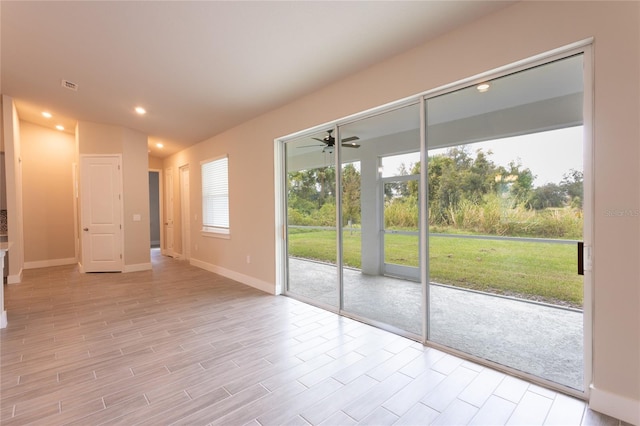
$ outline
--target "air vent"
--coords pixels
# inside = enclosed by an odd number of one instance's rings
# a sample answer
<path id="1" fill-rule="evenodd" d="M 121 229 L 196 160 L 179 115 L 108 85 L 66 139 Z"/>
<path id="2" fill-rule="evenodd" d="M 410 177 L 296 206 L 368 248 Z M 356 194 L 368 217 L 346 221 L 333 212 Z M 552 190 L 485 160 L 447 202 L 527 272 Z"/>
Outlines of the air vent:
<path id="1" fill-rule="evenodd" d="M 78 86 L 77 84 L 67 80 L 62 80 L 61 85 L 65 88 L 73 91 L 77 91 L 78 90 Z"/>

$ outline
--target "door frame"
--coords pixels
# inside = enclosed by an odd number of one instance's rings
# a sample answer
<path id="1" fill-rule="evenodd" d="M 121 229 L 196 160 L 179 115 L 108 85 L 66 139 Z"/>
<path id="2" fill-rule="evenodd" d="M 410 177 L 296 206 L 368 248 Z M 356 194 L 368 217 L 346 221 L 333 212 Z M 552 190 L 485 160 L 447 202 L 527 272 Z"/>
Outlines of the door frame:
<path id="1" fill-rule="evenodd" d="M 170 248 L 168 242 L 169 236 L 168 230 L 170 225 L 173 230 L 174 223 L 169 224 L 169 221 L 175 222 L 174 194 L 173 175 L 173 168 L 169 167 L 164 170 L 163 190 L 164 194 L 163 201 L 163 210 L 166 210 L 166 215 L 163 215 L 162 228 L 166 228 L 162 234 L 163 238 L 161 245 L 161 253 L 166 256 L 173 257 L 175 256 L 174 245 L 175 247 L 175 231 L 171 232 L 171 246 Z"/>
<path id="2" fill-rule="evenodd" d="M 583 390 L 579 391 L 478 357 L 436 344 L 428 339 L 429 298 L 428 287 L 428 265 L 421 262 L 421 277 L 423 288 L 423 334 L 421 343 L 470 360 L 580 398 L 588 400 L 593 376 L 593 315 L 594 309 L 593 254 L 597 251 L 594 236 L 595 205 L 594 200 L 594 136 L 593 132 L 594 114 L 594 84 L 593 38 L 591 37 L 509 64 L 394 102 L 366 111 L 274 139 L 275 227 L 276 294 L 287 293 L 288 270 L 287 233 L 287 201 L 286 142 L 333 126 L 338 140 L 340 126 L 378 114 L 411 102 L 421 102 L 421 164 L 427 163 L 426 119 L 424 102 L 429 98 L 492 79 L 579 54 L 583 54 L 583 174 L 583 212 L 584 216 L 583 235 L 585 250 L 583 285 L 583 357 L 584 367 Z M 428 258 L 428 219 L 426 214 L 420 214 L 420 239 L 421 259 Z M 421 206 L 426 206 L 428 194 L 426 179 L 420 179 L 420 189 L 422 193 Z M 338 263 L 341 271 L 341 248 L 338 247 Z M 338 148 L 335 154 L 337 164 L 341 164 Z M 338 213 L 339 207 L 340 191 L 336 191 Z M 336 285 L 341 289 L 342 281 L 340 276 Z M 339 172 L 335 182 L 339 186 Z M 311 300 L 302 301 L 313 304 Z"/>
<path id="3" fill-rule="evenodd" d="M 149 169 L 149 173 L 150 172 L 158 173 L 158 182 L 159 210 L 159 216 L 160 238 L 160 249 L 162 254 L 165 240 L 164 239 L 164 208 L 163 210 L 164 202 L 164 177 L 162 169 Z"/>

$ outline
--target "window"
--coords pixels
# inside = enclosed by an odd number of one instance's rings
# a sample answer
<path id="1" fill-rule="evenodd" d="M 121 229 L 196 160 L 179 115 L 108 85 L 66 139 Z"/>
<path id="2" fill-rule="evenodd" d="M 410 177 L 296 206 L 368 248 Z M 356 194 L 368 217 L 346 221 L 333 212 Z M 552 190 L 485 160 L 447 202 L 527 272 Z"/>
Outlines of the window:
<path id="1" fill-rule="evenodd" d="M 229 202 L 228 179 L 228 156 L 223 157 L 201 162 L 202 176 L 203 214 L 202 212 L 203 228 L 204 232 L 220 234 L 229 234 Z"/>

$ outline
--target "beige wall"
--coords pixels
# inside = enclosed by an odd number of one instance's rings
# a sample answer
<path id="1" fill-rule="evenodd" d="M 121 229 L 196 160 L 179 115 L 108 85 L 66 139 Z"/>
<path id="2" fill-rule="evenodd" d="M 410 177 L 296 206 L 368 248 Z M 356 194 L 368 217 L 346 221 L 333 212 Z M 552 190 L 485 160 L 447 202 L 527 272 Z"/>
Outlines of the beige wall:
<path id="1" fill-rule="evenodd" d="M 198 231 L 200 222 L 192 224 L 192 262 L 271 292 L 275 290 L 275 226 L 273 140 L 278 137 L 438 87 L 594 36 L 595 104 L 594 116 L 595 166 L 594 294 L 594 388 L 591 399 L 596 408 L 629 421 L 640 422 L 640 293 L 639 289 L 640 225 L 638 216 L 615 218 L 604 214 L 609 209 L 640 209 L 640 155 L 639 144 L 640 2 L 559 2 L 521 2 L 465 26 L 281 108 L 209 139 L 166 160 L 165 167 L 172 167 L 175 174 L 181 164 L 191 163 L 191 212 L 201 214 L 199 161 L 224 154 L 229 154 L 230 181 L 231 239 L 204 238 Z M 249 253 L 252 259 L 251 265 L 244 261 Z"/>
<path id="2" fill-rule="evenodd" d="M 149 165 L 149 169 L 152 170 L 162 170 L 163 166 L 163 160 L 159 158 L 150 156 L 148 158 Z"/>
<path id="3" fill-rule="evenodd" d="M 8 284 L 21 283 L 24 263 L 23 212 L 23 193 L 20 130 L 19 118 L 12 98 L 6 95 L 2 95 L 3 131 L 3 136 L 5 151 L 6 193 L 7 200 L 8 240 L 11 244 L 8 265 Z"/>
<path id="4" fill-rule="evenodd" d="M 123 215 L 124 261 L 125 271 L 131 271 L 151 268 L 150 259 L 149 200 L 148 171 L 149 167 L 147 141 L 147 136 L 138 132 L 125 128 L 103 124 L 86 122 L 78 122 L 76 133 L 79 154 L 118 154 L 122 156 L 122 174 L 124 191 L 123 198 Z M 134 215 L 141 215 L 141 221 L 134 221 Z"/>
<path id="5" fill-rule="evenodd" d="M 123 129 L 123 168 L 124 200 L 124 223 L 123 221 L 125 244 L 125 265 L 141 265 L 150 263 L 150 227 L 149 204 L 148 152 L 146 135 L 129 129 Z M 133 220 L 136 215 L 141 216 L 139 221 Z"/>
<path id="6" fill-rule="evenodd" d="M 23 176 L 24 236 L 25 268 L 48 266 L 64 263 L 75 263 L 76 259 L 74 243 L 73 178 L 73 166 L 75 154 L 75 140 L 73 135 L 20 121 Z"/>

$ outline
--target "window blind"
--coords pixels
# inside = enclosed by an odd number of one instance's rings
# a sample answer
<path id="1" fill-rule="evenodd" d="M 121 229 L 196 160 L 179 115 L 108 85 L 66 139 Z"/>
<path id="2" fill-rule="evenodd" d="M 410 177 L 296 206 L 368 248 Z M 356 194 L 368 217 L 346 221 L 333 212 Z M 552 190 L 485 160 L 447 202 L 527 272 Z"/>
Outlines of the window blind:
<path id="1" fill-rule="evenodd" d="M 206 162 L 201 164 L 202 172 L 203 210 L 203 228 L 229 228 L 229 208 L 228 173 L 228 157 Z"/>

